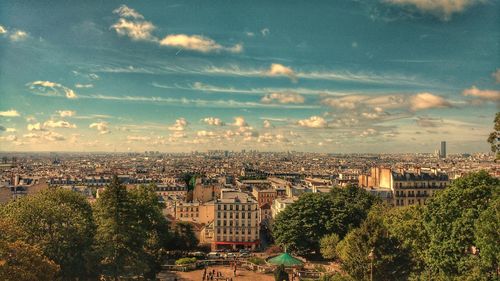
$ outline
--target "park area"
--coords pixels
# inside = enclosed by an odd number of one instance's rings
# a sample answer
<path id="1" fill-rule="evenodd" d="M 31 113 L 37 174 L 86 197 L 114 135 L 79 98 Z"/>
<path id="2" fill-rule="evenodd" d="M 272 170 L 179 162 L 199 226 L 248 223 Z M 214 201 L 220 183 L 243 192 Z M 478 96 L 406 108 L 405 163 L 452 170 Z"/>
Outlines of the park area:
<path id="1" fill-rule="evenodd" d="M 231 267 L 227 266 L 211 266 L 207 268 L 207 272 L 214 270 L 221 273 L 223 277 L 214 277 L 214 280 L 219 280 L 224 281 L 228 278 L 227 280 L 240 281 L 273 281 L 274 279 L 273 274 L 266 274 L 245 270 L 247 269 L 238 269 L 235 277 Z M 203 279 L 203 275 L 204 271 L 203 269 L 196 270 L 187 272 L 177 272 L 169 271 L 161 272 L 158 276 L 159 281 L 172 281 L 176 280 L 179 281 L 199 281 Z"/>

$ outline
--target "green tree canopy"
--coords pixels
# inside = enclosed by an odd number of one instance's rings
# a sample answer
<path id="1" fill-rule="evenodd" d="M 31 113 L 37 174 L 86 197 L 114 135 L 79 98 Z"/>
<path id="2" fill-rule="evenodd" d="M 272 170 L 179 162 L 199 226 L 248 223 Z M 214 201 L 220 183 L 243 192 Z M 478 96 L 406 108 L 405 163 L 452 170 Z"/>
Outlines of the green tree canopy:
<path id="1" fill-rule="evenodd" d="M 104 275 L 110 276 L 117 279 L 121 276 L 130 276 L 141 275 L 144 271 L 148 270 L 147 261 L 143 259 L 144 255 L 144 246 L 147 235 L 146 231 L 143 226 L 146 223 L 141 221 L 141 216 L 138 212 L 135 200 L 119 182 L 116 176 L 114 177 L 111 184 L 107 186 L 95 203 L 94 210 L 94 216 L 97 224 L 96 243 L 96 247 L 100 257 L 100 263 Z"/>
<path id="2" fill-rule="evenodd" d="M 155 191 L 156 187 L 153 185 L 140 185 L 129 192 L 138 216 L 140 226 L 145 232 L 145 239 L 143 249 L 143 259 L 146 261 L 147 267 L 144 272 L 144 276 L 149 279 L 154 279 L 157 273 L 161 270 L 161 266 L 165 257 L 167 248 L 171 238 L 169 231 L 169 224 L 161 212 L 165 205 L 158 201 L 158 196 Z"/>
<path id="3" fill-rule="evenodd" d="M 310 193 L 302 195 L 299 199 L 288 207 L 277 216 L 272 228 L 273 235 L 276 243 L 300 254 L 308 254 L 312 252 L 319 253 L 320 247 L 319 239 L 328 234 L 335 233 L 342 239 L 351 228 L 359 226 L 362 221 L 366 216 L 367 211 L 376 199 L 363 190 L 353 187 L 343 189 L 339 188 L 333 188 L 331 193 Z"/>
<path id="4" fill-rule="evenodd" d="M 411 263 L 411 259 L 409 251 L 403 247 L 401 243 L 397 238 L 390 235 L 388 230 L 383 222 L 383 217 L 387 211 L 382 206 L 375 206 L 361 226 L 349 232 L 345 238 L 338 244 L 337 251 L 342 267 L 348 274 L 356 280 L 367 280 L 370 275 L 370 263 L 373 262 L 373 280 L 407 280 L 410 273 Z M 372 250 L 373 255 L 372 260 L 369 256 Z"/>
<path id="5" fill-rule="evenodd" d="M 334 233 L 326 235 L 320 239 L 320 251 L 323 258 L 328 259 L 333 259 L 337 258 L 336 247 L 339 241 L 339 237 L 337 234 Z"/>
<path id="6" fill-rule="evenodd" d="M 472 173 L 456 180 L 446 189 L 437 194 L 428 204 L 424 216 L 424 225 L 426 230 L 429 235 L 429 241 L 428 248 L 426 252 L 426 263 L 437 276 L 444 276 L 449 279 L 467 275 L 470 268 L 470 259 L 475 259 L 471 253 L 471 247 L 477 246 L 475 234 L 476 232 L 476 222 L 481 215 L 488 207 L 494 198 L 494 194 L 500 192 L 500 180 L 492 177 L 484 171 L 476 173 Z M 492 218 L 486 217 L 483 217 L 484 222 Z"/>
<path id="7" fill-rule="evenodd" d="M 93 260 L 92 248 L 95 228 L 91 207 L 84 196 L 75 192 L 59 189 L 49 189 L 34 195 L 24 197 L 8 203 L 2 210 L 3 215 L 14 222 L 21 230 L 23 234 L 19 239 L 40 249 L 46 257 L 58 264 L 61 268 L 60 275 L 63 279 L 68 280 L 78 278 L 82 279 L 93 277 L 95 267 Z M 22 243 L 17 245 L 22 248 Z"/>
<path id="8" fill-rule="evenodd" d="M 59 266 L 45 256 L 41 250 L 36 246 L 30 245 L 18 239 L 24 235 L 21 229 L 13 224 L 13 222 L 5 219 L 0 219 L 0 280 L 11 281 L 53 280 L 56 280 L 59 270 Z"/>

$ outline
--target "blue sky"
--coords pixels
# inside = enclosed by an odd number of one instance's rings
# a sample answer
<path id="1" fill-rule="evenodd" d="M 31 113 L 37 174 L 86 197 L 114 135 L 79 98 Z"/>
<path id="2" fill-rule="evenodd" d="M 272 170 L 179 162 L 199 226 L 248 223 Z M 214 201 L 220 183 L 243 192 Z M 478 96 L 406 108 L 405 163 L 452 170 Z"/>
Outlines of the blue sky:
<path id="1" fill-rule="evenodd" d="M 0 149 L 6 151 L 185 151 L 214 149 L 278 151 L 353 152 L 433 152 L 442 140 L 447 140 L 450 153 L 488 151 L 487 136 L 500 103 L 500 1 L 471 0 L 220 1 L 4 1 L 0 2 Z"/>

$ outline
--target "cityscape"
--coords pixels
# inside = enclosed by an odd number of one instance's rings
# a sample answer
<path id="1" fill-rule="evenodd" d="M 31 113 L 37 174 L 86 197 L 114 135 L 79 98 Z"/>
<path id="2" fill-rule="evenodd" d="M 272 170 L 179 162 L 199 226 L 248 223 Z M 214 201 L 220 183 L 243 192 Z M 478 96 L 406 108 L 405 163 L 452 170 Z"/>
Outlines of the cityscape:
<path id="1" fill-rule="evenodd" d="M 0 281 L 180 280 L 271 281 L 500 280 L 500 2 L 486 0 L 274 1 L 105 1 L 78 2 L 51 0 L 46 3 L 25 0 L 0 2 Z"/>

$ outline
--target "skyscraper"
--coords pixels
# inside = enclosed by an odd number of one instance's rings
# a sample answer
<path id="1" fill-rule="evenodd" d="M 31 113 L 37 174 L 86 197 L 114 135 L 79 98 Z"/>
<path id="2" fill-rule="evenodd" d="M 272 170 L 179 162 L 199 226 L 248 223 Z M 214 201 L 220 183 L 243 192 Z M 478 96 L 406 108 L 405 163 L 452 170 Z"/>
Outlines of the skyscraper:
<path id="1" fill-rule="evenodd" d="M 441 141 L 441 146 L 440 153 L 439 157 L 440 155 L 440 158 L 446 158 L 446 141 Z"/>

